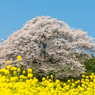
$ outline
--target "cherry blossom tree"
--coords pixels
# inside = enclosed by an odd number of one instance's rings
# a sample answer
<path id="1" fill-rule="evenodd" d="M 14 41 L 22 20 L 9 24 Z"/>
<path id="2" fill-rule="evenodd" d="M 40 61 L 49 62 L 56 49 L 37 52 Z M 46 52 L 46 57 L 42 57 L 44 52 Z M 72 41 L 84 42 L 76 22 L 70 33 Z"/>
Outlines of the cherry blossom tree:
<path id="1" fill-rule="evenodd" d="M 54 70 L 55 78 L 62 78 L 66 77 L 70 75 L 73 76 L 77 76 L 85 72 L 86 70 L 83 64 L 80 63 L 81 60 L 77 60 L 76 56 L 81 54 L 85 55 L 86 58 L 91 58 L 91 53 L 94 53 L 95 51 L 95 44 L 93 40 L 93 38 L 88 36 L 87 33 L 80 29 L 74 29 L 69 27 L 65 22 L 57 20 L 58 19 L 51 18 L 48 16 L 42 16 L 40 17 L 36 17 L 29 21 L 27 21 L 23 28 L 19 29 L 21 30 L 16 31 L 9 36 L 7 40 L 3 40 L 2 44 L 1 42 L 0 45 L 0 52 L 1 68 L 7 67 L 6 66 L 6 61 L 9 60 L 10 60 L 10 65 L 13 66 L 18 66 L 18 64 L 16 58 L 19 54 L 20 55 L 22 56 L 22 60 L 20 63 L 21 67 L 22 65 L 24 69 L 32 68 L 34 72 L 38 73 L 41 76 L 46 76 L 49 71 Z"/>

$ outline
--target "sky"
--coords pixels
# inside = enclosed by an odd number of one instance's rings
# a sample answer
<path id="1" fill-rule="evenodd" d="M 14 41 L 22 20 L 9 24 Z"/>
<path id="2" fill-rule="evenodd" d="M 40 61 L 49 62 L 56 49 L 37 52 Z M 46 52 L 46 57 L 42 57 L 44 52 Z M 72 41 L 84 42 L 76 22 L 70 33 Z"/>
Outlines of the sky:
<path id="1" fill-rule="evenodd" d="M 0 0 L 0 41 L 1 43 L 1 39 L 7 40 L 7 37 L 13 33 L 13 32 L 18 30 L 22 28 L 27 21 L 32 19 L 36 17 L 37 16 L 50 16 L 52 18 L 57 18 L 57 19 L 65 22 L 72 28 L 78 29 L 82 29 L 83 31 L 87 32 L 87 35 L 93 38 L 95 38 L 95 0 Z M 95 57 L 95 54 L 94 55 Z"/>

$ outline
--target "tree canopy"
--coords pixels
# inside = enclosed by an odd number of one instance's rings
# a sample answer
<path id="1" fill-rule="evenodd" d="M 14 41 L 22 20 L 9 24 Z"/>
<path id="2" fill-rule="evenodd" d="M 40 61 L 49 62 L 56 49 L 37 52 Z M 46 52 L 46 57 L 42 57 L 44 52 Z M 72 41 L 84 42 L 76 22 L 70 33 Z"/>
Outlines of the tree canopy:
<path id="1" fill-rule="evenodd" d="M 36 72 L 40 71 L 39 70 L 43 71 L 44 75 L 46 75 L 48 71 L 53 70 L 54 70 L 55 74 L 56 74 L 56 78 L 58 77 L 62 77 L 70 75 L 72 76 L 76 76 L 85 72 L 87 70 L 83 67 L 85 66 L 79 62 L 81 61 L 75 57 L 81 54 L 84 54 L 87 59 L 92 58 L 91 53 L 95 52 L 95 44 L 92 38 L 87 35 L 87 33 L 80 29 L 76 29 L 78 30 L 69 27 L 65 22 L 57 20 L 58 19 L 51 18 L 48 16 L 42 16 L 40 17 L 36 17 L 29 21 L 27 21 L 23 28 L 19 29 L 21 30 L 16 31 L 10 35 L 6 41 L 4 40 L 0 45 L 0 57 L 1 61 L 3 59 L 1 66 L 1 68 L 5 67 L 6 65 L 6 61 L 9 60 L 10 60 L 10 64 L 13 66 L 17 66 L 16 57 L 19 55 L 23 56 L 22 57 L 22 62 L 19 63 L 24 66 L 25 66 L 25 69 L 31 67 Z M 39 59 L 38 62 L 40 64 L 36 64 L 35 68 L 33 63 L 34 59 Z"/>

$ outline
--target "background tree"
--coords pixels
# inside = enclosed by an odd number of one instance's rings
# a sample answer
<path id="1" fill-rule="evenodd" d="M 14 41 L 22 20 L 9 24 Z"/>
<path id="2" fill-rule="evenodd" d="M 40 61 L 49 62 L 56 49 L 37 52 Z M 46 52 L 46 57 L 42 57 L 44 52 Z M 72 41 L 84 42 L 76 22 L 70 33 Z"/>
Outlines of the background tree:
<path id="1" fill-rule="evenodd" d="M 88 74 L 95 73 L 95 57 L 93 55 L 92 53 L 92 58 L 90 59 L 86 59 L 86 57 L 84 62 L 81 62 L 81 64 L 84 64 L 86 69 L 86 74 Z"/>
<path id="2" fill-rule="evenodd" d="M 52 71 L 56 80 L 56 78 L 61 78 L 68 77 L 69 75 L 73 76 L 77 76 L 85 72 L 86 70 L 86 69 L 83 63 L 82 65 L 76 56 L 81 55 L 79 54 L 84 54 L 87 59 L 92 58 L 91 53 L 95 52 L 95 44 L 92 37 L 88 37 L 87 32 L 85 32 L 80 29 L 75 30 L 75 29 L 69 27 L 66 23 L 62 21 L 58 21 L 57 19 L 51 18 L 49 16 L 43 17 L 45 16 L 37 17 L 36 17 L 29 21 L 27 21 L 23 28 L 19 29 L 21 30 L 16 31 L 9 36 L 7 40 L 2 42 L 0 45 L 0 49 L 1 53 L 0 52 L 0 57 L 1 61 L 3 59 L 1 66 L 1 68 L 5 67 L 6 65 L 6 61 L 9 60 L 10 60 L 10 64 L 13 66 L 17 66 L 16 57 L 19 55 L 23 56 L 22 57 L 22 62 L 20 62 L 20 65 L 24 67 L 22 68 L 25 69 L 32 68 L 34 73 L 36 73 L 40 76 L 46 76 L 50 72 Z"/>

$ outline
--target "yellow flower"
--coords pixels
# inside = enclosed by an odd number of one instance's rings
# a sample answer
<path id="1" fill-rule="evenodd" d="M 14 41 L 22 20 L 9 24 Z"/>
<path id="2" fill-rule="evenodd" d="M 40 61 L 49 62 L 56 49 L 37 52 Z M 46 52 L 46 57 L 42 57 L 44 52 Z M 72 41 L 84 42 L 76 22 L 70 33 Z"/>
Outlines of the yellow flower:
<path id="1" fill-rule="evenodd" d="M 94 74 L 95 73 L 91 73 L 92 77 Z"/>
<path id="2" fill-rule="evenodd" d="M 20 78 L 22 78 L 22 79 L 26 77 L 24 75 L 20 75 L 19 79 Z"/>
<path id="3" fill-rule="evenodd" d="M 90 79 L 93 79 L 93 76 L 90 75 Z"/>
<path id="4" fill-rule="evenodd" d="M 27 71 L 23 70 L 22 74 L 26 74 L 26 72 Z"/>
<path id="5" fill-rule="evenodd" d="M 49 79 L 49 76 L 46 76 L 47 79 Z"/>
<path id="6" fill-rule="evenodd" d="M 7 60 L 6 64 L 7 62 L 7 64 L 11 62 L 8 60 Z"/>
<path id="7" fill-rule="evenodd" d="M 26 75 L 24 78 L 27 79 Z"/>
<path id="8" fill-rule="evenodd" d="M 85 79 L 86 82 L 89 82 L 89 79 Z"/>
<path id="9" fill-rule="evenodd" d="M 28 78 L 32 78 L 33 76 L 34 75 L 29 73 L 28 76 Z"/>
<path id="10" fill-rule="evenodd" d="M 6 70 L 5 73 L 7 75 L 11 74 L 10 73 L 9 70 Z"/>
<path id="11" fill-rule="evenodd" d="M 4 72 L 3 73 L 7 70 L 4 68 L 0 70 L 0 72 Z"/>
<path id="12" fill-rule="evenodd" d="M 63 83 L 63 86 L 66 86 L 66 83 Z"/>
<path id="13" fill-rule="evenodd" d="M 70 82 L 70 80 L 66 81 L 69 82 Z"/>
<path id="14" fill-rule="evenodd" d="M 19 68 L 18 67 L 17 71 L 21 72 L 21 69 Z"/>
<path id="15" fill-rule="evenodd" d="M 8 71 L 11 67 L 11 65 L 8 65 L 7 67 Z"/>
<path id="16" fill-rule="evenodd" d="M 28 70 L 28 73 L 32 73 L 32 69 L 30 67 Z"/>
<path id="17" fill-rule="evenodd" d="M 22 82 L 22 79 L 18 80 L 21 82 Z"/>
<path id="18" fill-rule="evenodd" d="M 88 78 L 88 76 L 85 77 Z"/>
<path id="19" fill-rule="evenodd" d="M 49 83 L 50 82 L 53 80 L 49 79 Z"/>
<path id="20" fill-rule="evenodd" d="M 71 79 L 72 82 L 74 82 L 74 79 Z"/>
<path id="21" fill-rule="evenodd" d="M 55 83 L 56 81 L 56 83 L 60 83 L 60 80 L 56 79 Z"/>
<path id="22" fill-rule="evenodd" d="M 17 75 L 16 71 L 13 71 L 13 75 Z"/>
<path id="23" fill-rule="evenodd" d="M 18 81 L 18 77 L 16 76 L 15 75 L 15 80 Z"/>
<path id="24" fill-rule="evenodd" d="M 11 76 L 10 81 L 14 82 L 18 80 L 18 77 L 12 77 Z"/>
<path id="25" fill-rule="evenodd" d="M 42 81 L 46 80 L 45 76 L 44 78 L 43 76 Z"/>
<path id="26" fill-rule="evenodd" d="M 13 71 L 17 70 L 17 68 L 13 66 L 12 68 L 11 66 L 11 71 Z"/>
<path id="27" fill-rule="evenodd" d="M 17 57 L 17 61 L 18 63 L 21 59 L 21 56 L 19 54 Z"/>
<path id="28" fill-rule="evenodd" d="M 95 83 L 95 79 L 93 79 L 94 84 Z"/>
<path id="29" fill-rule="evenodd" d="M 86 75 L 82 75 L 82 78 L 86 77 L 84 76 Z"/>
<path id="30" fill-rule="evenodd" d="M 18 54 L 17 59 L 21 59 L 21 56 L 19 55 Z"/>
<path id="31" fill-rule="evenodd" d="M 51 75 L 51 79 L 53 79 L 53 75 Z"/>

